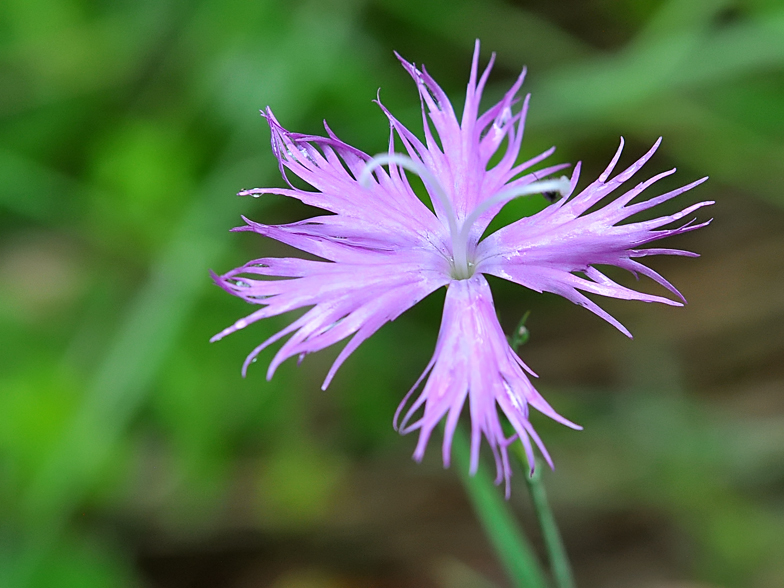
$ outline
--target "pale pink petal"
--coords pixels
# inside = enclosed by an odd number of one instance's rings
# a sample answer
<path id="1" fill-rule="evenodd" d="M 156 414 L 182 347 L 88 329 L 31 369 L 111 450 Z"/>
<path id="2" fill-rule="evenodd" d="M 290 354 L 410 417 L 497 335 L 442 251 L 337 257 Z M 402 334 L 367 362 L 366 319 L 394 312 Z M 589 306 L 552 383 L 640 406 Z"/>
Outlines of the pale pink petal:
<path id="1" fill-rule="evenodd" d="M 635 259 L 659 254 L 694 256 L 689 252 L 671 249 L 638 249 L 644 245 L 656 240 L 701 228 L 711 221 L 695 224 L 690 221 L 674 228 L 661 229 L 712 203 L 708 201 L 697 203 L 677 213 L 646 221 L 622 223 L 634 215 L 680 195 L 702 183 L 705 178 L 659 196 L 634 204 L 630 202 L 657 181 L 671 174 L 673 170 L 659 174 L 616 197 L 600 208 L 589 211 L 617 189 L 646 163 L 659 145 L 658 140 L 651 150 L 631 166 L 610 180 L 610 175 L 620 155 L 620 148 L 605 172 L 595 181 L 577 195 L 566 197 L 533 216 L 524 218 L 499 230 L 482 241 L 477 248 L 477 270 L 512 281 L 539 292 L 556 293 L 592 311 L 612 324 L 629 337 L 629 331 L 585 296 L 582 292 L 623 299 L 681 305 L 685 300 L 676 288 L 656 272 Z M 601 265 L 611 265 L 648 276 L 678 297 L 678 301 L 637 291 L 612 281 L 596 268 Z M 578 165 L 572 185 L 576 184 Z"/>
<path id="2" fill-rule="evenodd" d="M 427 295 L 449 282 L 443 271 L 430 264 L 428 258 L 423 261 L 413 254 L 397 253 L 377 254 L 375 259 L 366 263 L 335 263 L 289 258 L 268 258 L 255 260 L 222 276 L 214 276 L 216 283 L 228 292 L 262 308 L 239 320 L 213 337 L 210 341 L 216 341 L 259 320 L 305 307 L 313 307 L 301 317 L 257 347 L 248 357 L 243 368 L 243 374 L 250 363 L 264 348 L 286 335 L 292 334 L 270 364 L 267 377 L 271 378 L 277 366 L 288 358 L 313 353 L 353 335 L 353 339 L 335 363 L 324 385 L 328 384 L 337 368 L 360 343 L 384 324 L 396 318 Z"/>
<path id="3" fill-rule="evenodd" d="M 549 462 L 549 457 L 529 423 L 529 410 L 531 406 L 571 428 L 581 428 L 557 414 L 534 389 L 524 371 L 522 362 L 510 347 L 497 318 L 490 289 L 485 278 L 476 273 L 471 279 L 450 282 L 447 292 L 441 326 L 435 352 L 427 371 L 427 379 L 419 396 L 406 411 L 401 421 L 395 424 L 402 433 L 420 430 L 414 458 L 421 461 L 432 432 L 441 420 L 447 418 L 443 447 L 443 460 L 446 467 L 450 462 L 452 434 L 464 405 L 468 401 L 471 424 L 471 474 L 477 470 L 481 437 L 486 439 L 496 458 L 497 482 L 506 481 L 508 495 L 511 472 L 508 466 L 507 450 L 510 440 L 503 431 L 500 414 L 504 414 L 511 424 L 517 436 L 529 447 L 528 438 L 533 438 Z M 403 404 L 397 413 L 403 412 Z"/>

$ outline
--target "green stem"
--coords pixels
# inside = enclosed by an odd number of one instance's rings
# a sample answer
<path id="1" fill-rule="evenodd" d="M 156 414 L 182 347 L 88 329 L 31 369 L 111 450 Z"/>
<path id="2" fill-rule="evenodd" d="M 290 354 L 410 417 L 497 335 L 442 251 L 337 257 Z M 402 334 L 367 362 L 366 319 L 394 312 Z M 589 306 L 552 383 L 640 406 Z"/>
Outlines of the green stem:
<path id="1" fill-rule="evenodd" d="M 480 520 L 491 543 L 514 585 L 518 588 L 546 588 L 547 584 L 539 563 L 529 542 L 515 523 L 515 518 L 508 505 L 502 498 L 486 470 L 480 466 L 475 476 L 468 474 L 470 460 L 468 439 L 459 426 L 453 435 L 452 452 L 456 462 L 456 467 L 477 515 Z"/>
<path id="2" fill-rule="evenodd" d="M 532 475 L 524 475 L 530 493 L 546 549 L 551 570 L 557 588 L 575 588 L 575 583 L 566 551 L 554 516 L 547 497 L 541 474 L 543 468 L 541 463 L 537 463 Z M 530 312 L 526 312 L 510 338 L 510 345 L 516 354 L 519 347 L 527 342 L 530 334 L 526 326 Z M 525 472 L 530 472 L 530 467 L 522 443 L 514 443 L 512 447 L 513 454 L 519 459 Z"/>
<path id="3" fill-rule="evenodd" d="M 553 577 L 557 588 L 576 588 L 570 564 L 556 521 L 549 503 L 544 485 L 541 478 L 543 468 L 542 463 L 538 463 L 532 476 L 526 475 L 524 477 L 528 486 L 541 531 Z M 528 471 L 528 465 L 522 445 L 518 443 L 514 445 L 513 452 L 523 464 L 524 469 Z"/>

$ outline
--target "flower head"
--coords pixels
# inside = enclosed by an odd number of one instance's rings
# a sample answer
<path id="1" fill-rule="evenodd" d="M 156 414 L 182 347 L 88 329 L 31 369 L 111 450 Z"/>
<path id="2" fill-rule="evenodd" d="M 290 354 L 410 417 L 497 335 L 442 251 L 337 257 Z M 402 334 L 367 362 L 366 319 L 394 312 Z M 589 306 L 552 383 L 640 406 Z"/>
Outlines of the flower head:
<path id="1" fill-rule="evenodd" d="M 713 202 L 700 202 L 677 213 L 651 220 L 621 224 L 629 217 L 675 197 L 703 182 L 705 178 L 664 194 L 632 204 L 645 189 L 676 170 L 661 173 L 627 190 L 619 190 L 652 156 L 660 142 L 629 168 L 612 177 L 624 140 L 606 170 L 594 182 L 575 194 L 580 164 L 568 178 L 545 179 L 566 166 L 558 165 L 530 171 L 553 152 L 553 148 L 524 163 L 517 163 L 530 96 L 526 96 L 519 111 L 512 112 L 525 70 L 499 102 L 480 114 L 479 104 L 494 59 L 479 76 L 477 41 L 462 115 L 459 120 L 447 96 L 426 71 L 398 57 L 418 86 L 422 107 L 424 143 L 377 101 L 392 126 L 388 152 L 373 158 L 341 141 L 325 124 L 327 137 L 291 133 L 281 126 L 268 107 L 264 114 L 272 133 L 272 148 L 289 187 L 245 190 L 240 195 L 280 194 L 330 213 L 290 224 L 267 225 L 244 219 L 246 224 L 233 230 L 256 232 L 323 259 L 267 258 L 255 260 L 214 279 L 222 288 L 261 308 L 213 337 L 213 342 L 258 320 L 308 306 L 310 310 L 253 350 L 245 362 L 242 373 L 263 348 L 289 335 L 268 367 L 268 379 L 285 359 L 314 352 L 350 337 L 328 373 L 322 388 L 326 388 L 340 365 L 364 340 L 438 288 L 447 287 L 441 327 L 433 358 L 397 410 L 393 423 L 401 433 L 420 430 L 414 457 L 421 460 L 433 429 L 446 416 L 443 446 L 443 464 L 449 465 L 452 436 L 466 401 L 471 417 L 471 472 L 477 468 L 482 435 L 496 456 L 497 484 L 506 479 L 508 494 L 510 470 L 506 448 L 519 437 L 533 465 L 533 443 L 552 467 L 551 459 L 529 420 L 530 407 L 572 428 L 581 428 L 557 414 L 535 389 L 527 376 L 534 374 L 510 347 L 499 324 L 485 274 L 498 276 L 539 292 L 554 292 L 594 312 L 631 337 L 627 329 L 583 293 L 678 306 L 685 302 L 674 286 L 639 260 L 650 255 L 697 255 L 686 251 L 647 247 L 653 241 L 706 226 L 689 221 L 674 228 L 662 228 Z M 538 192 L 561 197 L 539 213 L 519 220 L 481 239 L 491 220 L 509 200 Z M 610 265 L 650 277 L 675 295 L 676 300 L 640 292 L 615 283 L 595 266 Z M 408 181 L 407 172 L 420 176 L 433 206 L 432 212 L 417 196 Z M 301 190 L 288 182 L 289 171 L 315 189 Z M 499 408 L 515 430 L 510 438 L 502 430 Z M 395 152 L 396 139 L 406 154 Z"/>

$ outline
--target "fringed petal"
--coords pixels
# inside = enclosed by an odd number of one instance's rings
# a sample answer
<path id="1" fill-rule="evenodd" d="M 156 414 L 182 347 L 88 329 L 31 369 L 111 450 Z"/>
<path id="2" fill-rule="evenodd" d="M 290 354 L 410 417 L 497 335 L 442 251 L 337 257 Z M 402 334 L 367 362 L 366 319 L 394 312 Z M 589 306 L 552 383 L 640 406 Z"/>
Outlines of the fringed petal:
<path id="1" fill-rule="evenodd" d="M 428 267 L 426 263 L 420 263 L 410 254 L 376 254 L 375 259 L 366 263 L 335 263 L 289 258 L 268 258 L 255 260 L 222 276 L 213 275 L 216 283 L 228 292 L 262 308 L 236 322 L 213 337 L 210 341 L 216 341 L 259 320 L 301 308 L 312 307 L 301 317 L 254 349 L 243 366 L 243 374 L 251 362 L 264 348 L 287 335 L 292 335 L 276 354 L 269 367 L 267 378 L 271 378 L 277 367 L 288 358 L 313 353 L 349 337 L 354 336 L 337 359 L 324 384 L 325 388 L 345 359 L 369 336 L 448 281 L 443 271 Z M 285 279 L 262 279 L 258 278 L 289 278 Z"/>
<path id="2" fill-rule="evenodd" d="M 508 457 L 508 446 L 513 440 L 506 437 L 501 424 L 500 413 L 505 414 L 524 446 L 530 451 L 530 438 L 537 445 L 548 463 L 552 465 L 550 457 L 529 422 L 529 406 L 533 407 L 567 426 L 577 429 L 582 428 L 557 414 L 534 389 L 521 366 L 522 362 L 510 347 L 498 321 L 487 280 L 477 273 L 471 279 L 451 282 L 448 289 L 435 354 L 420 380 L 428 376 L 417 399 L 406 409 L 410 394 L 406 397 L 398 410 L 398 415 L 405 411 L 405 417 L 396 426 L 402 434 L 419 429 L 419 437 L 414 454 L 416 460 L 422 459 L 431 434 L 440 421 L 447 418 L 442 451 L 445 468 L 450 462 L 451 442 L 458 419 L 467 399 L 471 424 L 471 474 L 477 470 L 481 437 L 486 439 L 495 457 L 498 483 L 505 481 L 507 497 L 510 491 L 509 482 L 511 474 Z"/>
<path id="3" fill-rule="evenodd" d="M 585 292 L 615 298 L 678 305 L 686 303 L 681 293 L 663 277 L 636 259 L 656 255 L 695 255 L 689 252 L 670 249 L 639 249 L 646 243 L 701 228 L 711 221 L 696 224 L 692 221 L 668 230 L 660 228 L 675 222 L 714 202 L 706 201 L 692 205 L 677 213 L 645 221 L 620 224 L 633 215 L 674 198 L 702 183 L 705 178 L 659 196 L 634 204 L 630 203 L 657 181 L 672 174 L 674 170 L 661 173 L 641 183 L 591 212 L 587 212 L 609 196 L 636 173 L 651 157 L 660 144 L 660 140 L 638 161 L 614 177 L 610 176 L 620 156 L 623 143 L 621 139 L 621 145 L 607 168 L 598 179 L 578 194 L 564 198 L 535 215 L 520 220 L 501 229 L 480 243 L 477 250 L 477 270 L 519 283 L 536 291 L 556 293 L 590 310 L 615 326 L 625 334 L 631 336 L 626 328 L 580 292 Z M 678 301 L 643 293 L 620 285 L 608 278 L 597 269 L 598 265 L 610 265 L 650 277 L 677 297 Z M 573 192 L 579 170 L 578 164 L 572 182 Z"/>

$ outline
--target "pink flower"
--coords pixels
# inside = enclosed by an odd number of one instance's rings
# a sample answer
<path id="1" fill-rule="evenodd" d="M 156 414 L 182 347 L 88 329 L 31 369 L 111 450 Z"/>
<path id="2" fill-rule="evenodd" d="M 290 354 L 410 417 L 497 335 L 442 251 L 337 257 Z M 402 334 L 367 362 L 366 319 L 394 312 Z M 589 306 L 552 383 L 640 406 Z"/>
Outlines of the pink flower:
<path id="1" fill-rule="evenodd" d="M 528 171 L 552 153 L 553 148 L 528 161 L 517 165 L 529 95 L 517 114 L 511 110 L 526 71 L 498 103 L 479 115 L 479 104 L 494 58 L 478 78 L 479 45 L 477 41 L 462 119 L 458 120 L 449 99 L 428 73 L 399 58 L 418 86 L 422 107 L 425 139 L 424 144 L 379 103 L 392 127 L 388 153 L 373 158 L 341 141 L 326 126 L 327 138 L 285 131 L 268 108 L 264 114 L 272 132 L 272 148 L 285 179 L 288 170 L 315 188 L 266 188 L 241 191 L 240 195 L 280 194 L 330 213 L 286 225 L 263 225 L 247 219 L 236 231 L 253 231 L 324 259 L 260 258 L 214 279 L 222 288 L 261 308 L 213 337 L 213 342 L 258 320 L 308 306 L 310 310 L 250 352 L 242 373 L 263 348 L 290 334 L 269 365 L 267 379 L 286 358 L 309 354 L 350 337 L 326 377 L 325 389 L 338 368 L 364 340 L 438 288 L 447 287 L 442 321 L 434 356 L 395 414 L 394 425 L 402 433 L 420 430 L 414 459 L 421 460 L 433 429 L 446 416 L 443 446 L 443 465 L 449 466 L 452 438 L 463 406 L 468 401 L 471 420 L 471 473 L 476 471 L 482 434 L 496 457 L 497 483 L 510 478 L 507 447 L 519 437 L 533 465 L 532 440 L 552 467 L 550 456 L 528 420 L 530 407 L 574 429 L 581 428 L 557 414 L 535 389 L 526 374 L 534 375 L 510 347 L 499 323 L 485 274 L 498 276 L 539 292 L 554 292 L 594 312 L 630 337 L 629 332 L 583 293 L 680 306 L 684 297 L 666 280 L 639 260 L 649 255 L 697 255 L 676 249 L 647 248 L 650 242 L 706 226 L 689 221 L 675 228 L 661 229 L 713 202 L 700 202 L 677 213 L 646 221 L 620 224 L 633 215 L 671 199 L 703 182 L 706 178 L 647 200 L 631 203 L 644 190 L 676 170 L 664 172 L 624 192 L 613 194 L 651 158 L 659 142 L 632 166 L 611 178 L 624 143 L 598 179 L 575 195 L 580 164 L 570 178 L 542 179 L 567 166 L 557 165 L 534 172 Z M 486 227 L 507 201 L 538 192 L 563 197 L 537 214 L 519 220 L 480 240 Z M 611 265 L 650 277 L 675 295 L 678 300 L 647 294 L 619 285 L 600 272 L 596 265 Z M 418 174 L 426 186 L 435 214 L 415 195 L 404 171 Z M 499 407 L 516 432 L 508 439 L 501 427 Z M 406 155 L 395 152 L 395 136 L 405 149 Z M 503 143 L 506 147 L 494 165 L 489 164 Z M 418 396 L 407 410 L 408 399 L 422 386 Z"/>

